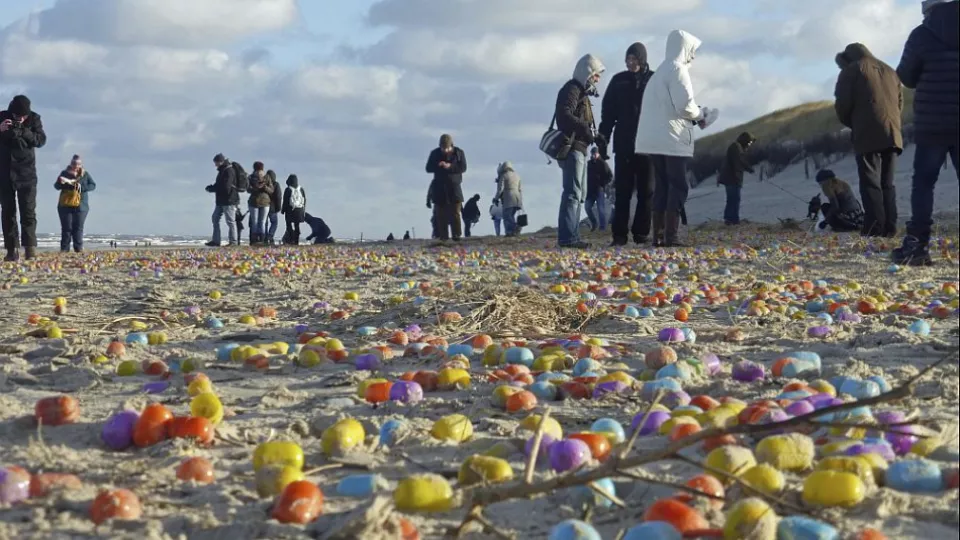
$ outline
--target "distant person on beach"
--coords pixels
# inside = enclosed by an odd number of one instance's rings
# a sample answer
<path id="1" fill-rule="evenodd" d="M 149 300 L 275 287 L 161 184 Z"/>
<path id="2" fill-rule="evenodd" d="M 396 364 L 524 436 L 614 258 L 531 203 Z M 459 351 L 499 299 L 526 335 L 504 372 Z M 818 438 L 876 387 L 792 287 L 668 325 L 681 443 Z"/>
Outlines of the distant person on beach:
<path id="1" fill-rule="evenodd" d="M 896 161 L 903 148 L 901 119 L 903 106 L 903 94 L 900 80 L 895 70 L 874 56 L 862 43 L 852 43 L 836 56 L 836 62 L 841 71 L 835 89 L 835 110 L 841 123 L 850 128 L 858 167 L 861 194 L 865 211 L 862 235 L 876 237 L 896 237 L 898 215 L 895 186 Z"/>
<path id="2" fill-rule="evenodd" d="M 461 223 L 461 207 L 464 200 L 462 190 L 462 175 L 467 171 L 467 164 L 463 150 L 455 146 L 452 136 L 444 133 L 440 138 L 438 147 L 431 151 L 425 167 L 427 173 L 433 174 L 430 190 L 430 199 L 427 203 L 433 205 L 440 240 L 448 240 L 452 237 L 453 241 L 459 241 L 462 234 Z"/>
<path id="3" fill-rule="evenodd" d="M 387 242 L 390 243 L 394 242 L 395 240 L 393 233 L 389 233 L 387 238 L 386 239 Z"/>
<path id="4" fill-rule="evenodd" d="M 411 236 L 410 231 L 406 231 L 403 237 L 403 241 L 407 241 L 411 239 Z"/>
<path id="5" fill-rule="evenodd" d="M 36 235 L 36 212 L 37 178 L 35 149 L 44 147 L 47 141 L 40 115 L 32 111 L 30 99 L 23 95 L 17 95 L 10 103 L 6 111 L 0 112 L 0 219 L 6 252 L 4 261 L 11 262 L 19 260 L 19 245 L 23 246 L 27 260 L 36 257 L 37 240 Z M 20 226 L 23 231 L 18 230 L 18 209 Z"/>
<path id="6" fill-rule="evenodd" d="M 475 194 L 464 206 L 462 213 L 463 224 L 464 226 L 463 232 L 465 237 L 470 238 L 472 226 L 478 223 L 481 216 L 481 212 L 479 208 L 480 194 Z"/>
<path id="7" fill-rule="evenodd" d="M 573 73 L 573 77 L 564 84 L 558 93 L 555 106 L 556 125 L 570 143 L 569 153 L 559 161 L 562 172 L 562 191 L 558 221 L 558 246 L 562 248 L 587 249 L 590 245 L 580 239 L 580 217 L 586 193 L 587 171 L 587 150 L 591 144 L 606 146 L 606 139 L 596 131 L 592 104 L 589 98 L 598 96 L 597 86 L 605 70 L 601 60 L 588 53 L 579 59 Z"/>
<path id="8" fill-rule="evenodd" d="M 606 197 L 606 188 L 613 180 L 613 174 L 607 162 L 602 158 L 600 149 L 594 147 L 591 152 L 591 158 L 588 163 L 587 176 L 586 211 L 591 227 L 591 231 L 606 231 L 607 220 Z"/>
<path id="9" fill-rule="evenodd" d="M 650 156 L 655 172 L 654 211 L 653 215 L 654 245 L 667 247 L 680 246 L 678 233 L 689 190 L 687 172 L 694 153 L 694 127 L 707 128 L 716 120 L 719 114 L 717 110 L 699 106 L 695 99 L 695 92 L 689 71 L 702 40 L 682 30 L 674 30 L 668 35 L 664 60 L 650 79 L 644 93 L 634 152 Z"/>
<path id="10" fill-rule="evenodd" d="M 60 192 L 58 203 L 58 212 L 61 224 L 61 241 L 60 246 L 61 252 L 69 252 L 72 244 L 74 252 L 82 253 L 84 224 L 89 211 L 89 198 L 88 194 L 96 189 L 96 184 L 90 174 L 83 167 L 82 160 L 79 155 L 74 155 L 70 163 L 60 174 L 53 187 Z"/>
<path id="11" fill-rule="evenodd" d="M 286 188 L 284 192 L 282 207 L 282 212 L 285 216 L 286 228 L 284 236 L 284 243 L 292 245 L 299 245 L 300 235 L 300 223 L 304 222 L 305 216 L 306 197 L 304 189 L 299 184 L 298 177 L 294 174 L 290 174 L 286 182 Z"/>
<path id="12" fill-rule="evenodd" d="M 726 225 L 731 226 L 739 225 L 740 221 L 741 195 L 743 184 L 743 177 L 744 171 L 754 175 L 754 170 L 750 165 L 747 153 L 749 148 L 754 144 L 755 138 L 748 132 L 743 132 L 738 137 L 728 148 L 725 158 L 718 175 L 718 185 L 724 185 L 726 190 L 726 204 L 723 218 Z"/>
<path id="13" fill-rule="evenodd" d="M 519 229 L 516 218 L 517 214 L 523 207 L 522 179 L 512 166 L 511 161 L 505 161 L 497 166 L 497 191 L 493 203 L 499 207 L 504 227 L 504 234 L 509 237 L 519 235 Z M 496 219 L 494 219 L 495 227 L 499 230 Z"/>
<path id="14" fill-rule="evenodd" d="M 271 203 L 268 215 L 268 226 L 266 234 L 266 243 L 272 246 L 276 245 L 275 235 L 278 228 L 279 216 L 282 208 L 283 198 L 283 194 L 276 177 L 276 173 L 272 170 L 268 170 L 266 176 L 273 186 L 273 190 L 271 194 Z"/>
<path id="15" fill-rule="evenodd" d="M 489 208 L 489 213 L 493 222 L 495 234 L 497 237 L 501 237 L 501 229 L 503 217 L 503 211 L 501 206 L 495 198 L 494 200 Z"/>
<path id="16" fill-rule="evenodd" d="M 213 228 L 212 240 L 205 245 L 212 247 L 219 247 L 222 241 L 220 221 L 222 217 L 226 222 L 228 230 L 228 239 L 229 245 L 239 245 L 235 218 L 240 203 L 236 170 L 231 161 L 220 152 L 213 159 L 218 172 L 215 183 L 206 187 L 206 191 L 215 194 L 215 208 L 212 216 Z"/>
<path id="17" fill-rule="evenodd" d="M 628 228 L 636 244 L 643 244 L 649 239 L 651 225 L 654 184 L 654 171 L 649 156 L 635 153 L 636 134 L 645 90 L 653 72 L 649 67 L 646 46 L 638 41 L 627 49 L 625 57 L 626 70 L 613 76 L 603 97 L 599 131 L 608 142 L 612 138 L 615 168 L 614 187 L 616 198 L 623 203 L 614 207 L 612 225 L 613 241 L 611 246 L 625 246 L 628 241 Z M 635 192 L 637 196 L 637 203 L 632 226 L 629 225 L 631 202 Z M 607 147 L 599 147 L 601 159 L 608 160 Z"/>
<path id="18" fill-rule="evenodd" d="M 824 169 L 817 173 L 816 180 L 828 201 L 820 206 L 825 219 L 818 225 L 821 230 L 829 226 L 834 232 L 851 232 L 860 230 L 863 226 L 864 214 L 862 207 L 848 183 L 838 178 L 832 170 Z"/>
<path id="19" fill-rule="evenodd" d="M 926 0 L 922 5 L 924 22 L 912 31 L 906 43 L 897 71 L 904 86 L 916 90 L 914 104 L 914 138 L 916 145 L 914 160 L 911 199 L 911 214 L 902 246 L 893 251 L 892 258 L 898 264 L 925 266 L 933 264 L 929 252 L 929 245 L 933 222 L 934 188 L 949 156 L 959 180 L 960 158 L 958 154 L 960 142 L 960 30 L 957 23 L 960 18 L 960 1 Z"/>
<path id="20" fill-rule="evenodd" d="M 276 188 L 267 175 L 262 162 L 255 162 L 254 167 L 254 172 L 251 176 L 249 190 L 253 216 L 251 220 L 253 227 L 250 234 L 251 238 L 251 245 L 265 244 L 267 228 L 267 220 L 272 202 L 272 194 Z"/>
<path id="21" fill-rule="evenodd" d="M 306 213 L 304 216 L 304 221 L 311 228 L 311 233 L 305 240 L 309 243 L 311 239 L 313 244 L 326 244 L 333 243 L 333 239 L 331 235 L 331 230 L 324 221 L 324 220 L 319 217 Z"/>

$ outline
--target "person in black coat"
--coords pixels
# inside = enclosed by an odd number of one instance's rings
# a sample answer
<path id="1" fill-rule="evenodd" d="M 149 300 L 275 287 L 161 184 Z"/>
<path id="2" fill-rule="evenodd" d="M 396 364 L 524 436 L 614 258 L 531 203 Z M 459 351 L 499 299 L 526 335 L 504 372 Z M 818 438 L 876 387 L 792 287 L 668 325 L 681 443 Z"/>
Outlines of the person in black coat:
<path id="1" fill-rule="evenodd" d="M 632 44 L 627 50 L 625 61 L 627 69 L 615 75 L 611 80 L 603 97 L 599 130 L 606 140 L 612 140 L 615 159 L 615 199 L 619 202 L 614 208 L 612 228 L 614 247 L 627 244 L 631 200 L 636 192 L 637 204 L 630 232 L 636 244 L 645 243 L 650 235 L 654 186 L 653 166 L 648 156 L 635 153 L 635 142 L 644 91 L 653 71 L 649 68 L 646 47 L 640 42 Z M 606 145 L 599 148 L 601 157 L 608 160 Z"/>
<path id="2" fill-rule="evenodd" d="M 736 141 L 729 146 L 718 176 L 717 184 L 726 186 L 726 206 L 724 212 L 724 221 L 726 225 L 734 226 L 740 224 L 740 214 L 741 194 L 743 183 L 743 176 L 744 172 L 754 173 L 754 169 L 750 165 L 747 152 L 750 147 L 755 142 L 755 138 L 748 132 L 743 132 L 738 137 Z"/>
<path id="3" fill-rule="evenodd" d="M 276 245 L 275 239 L 275 235 L 278 228 L 279 220 L 279 215 L 282 208 L 283 192 L 277 182 L 276 173 L 272 170 L 268 170 L 266 174 L 269 180 L 273 185 L 273 189 L 271 193 L 271 203 L 268 214 L 268 229 L 266 235 L 266 242 L 271 246 Z"/>
<path id="4" fill-rule="evenodd" d="M 960 18 L 960 1 L 927 0 L 923 4 L 924 22 L 912 31 L 906 43 L 897 72 L 904 86 L 916 90 L 914 104 L 914 137 L 916 143 L 911 201 L 911 216 L 902 246 L 893 251 L 892 257 L 895 263 L 922 266 L 933 264 L 928 249 L 933 223 L 932 217 L 935 185 L 949 155 L 955 170 L 960 170 L 958 141 L 960 137 L 960 30 L 957 23 Z"/>
<path id="5" fill-rule="evenodd" d="M 462 234 L 461 223 L 461 209 L 463 201 L 462 184 L 462 175 L 467 171 L 467 164 L 463 150 L 455 146 L 451 135 L 444 134 L 440 137 L 439 146 L 430 153 L 425 168 L 427 173 L 433 174 L 433 179 L 430 186 L 427 204 L 428 208 L 433 206 L 440 240 L 448 240 L 452 235 L 453 241 L 459 241 Z"/>
<path id="6" fill-rule="evenodd" d="M 586 213 L 590 222 L 592 231 L 599 229 L 605 232 L 607 222 L 605 189 L 613 179 L 613 173 L 606 161 L 602 159 L 600 149 L 594 147 L 591 153 L 591 158 L 588 162 L 587 167 Z"/>
<path id="7" fill-rule="evenodd" d="M 281 213 L 285 214 L 286 227 L 283 242 L 286 244 L 299 245 L 300 233 L 300 223 L 304 222 L 306 213 L 306 197 L 304 189 L 299 184 L 299 180 L 296 174 L 290 174 L 286 182 L 287 187 L 284 192 L 281 208 Z"/>
<path id="8" fill-rule="evenodd" d="M 44 147 L 47 141 L 40 115 L 32 111 L 30 99 L 18 94 L 10 103 L 6 111 L 0 112 L 0 209 L 0 219 L 6 252 L 5 261 L 11 262 L 19 259 L 19 245 L 24 246 L 26 259 L 33 259 L 36 255 L 36 214 L 37 178 L 35 149 Z M 18 208 L 20 225 L 22 231 L 18 230 Z"/>
<path id="9" fill-rule="evenodd" d="M 331 235 L 331 231 L 329 227 L 322 218 L 306 213 L 304 215 L 304 221 L 311 229 L 311 233 L 306 239 L 308 242 L 312 240 L 314 244 L 326 244 L 333 243 L 333 239 Z"/>
<path id="10" fill-rule="evenodd" d="M 471 237 L 471 228 L 474 224 L 478 223 L 481 216 L 481 212 L 478 205 L 480 198 L 480 194 L 475 194 L 464 206 L 462 213 L 462 216 L 464 228 L 464 236 L 468 238 Z"/>
<path id="11" fill-rule="evenodd" d="M 221 218 L 225 219 L 228 230 L 228 240 L 230 245 L 239 245 L 239 239 L 235 220 L 240 200 L 235 169 L 231 161 L 221 153 L 215 156 L 213 160 L 218 172 L 215 183 L 206 187 L 206 191 L 215 194 L 215 208 L 212 216 L 213 228 L 212 240 L 205 245 L 212 247 L 219 247 L 222 241 L 220 222 Z"/>

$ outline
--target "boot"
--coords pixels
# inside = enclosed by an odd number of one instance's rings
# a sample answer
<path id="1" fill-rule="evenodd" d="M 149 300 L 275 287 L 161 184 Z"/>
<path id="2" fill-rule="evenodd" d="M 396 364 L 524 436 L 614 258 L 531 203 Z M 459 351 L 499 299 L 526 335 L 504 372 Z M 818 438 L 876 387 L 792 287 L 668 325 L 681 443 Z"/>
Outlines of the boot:
<path id="1" fill-rule="evenodd" d="M 680 214 L 677 212 L 666 212 L 665 217 L 664 242 L 665 247 L 685 247 L 678 241 L 678 236 L 681 218 Z"/>
<path id="2" fill-rule="evenodd" d="M 924 242 L 923 239 L 908 234 L 904 239 L 902 246 L 893 250 L 891 254 L 892 262 L 899 265 L 920 266 L 933 266 L 933 261 L 929 253 L 928 242 Z"/>
<path id="3" fill-rule="evenodd" d="M 31 260 L 36 258 L 36 247 L 32 246 L 26 246 L 24 250 L 25 250 L 25 257 L 27 260 Z"/>
<path id="4" fill-rule="evenodd" d="M 20 260 L 19 250 L 15 249 L 8 249 L 5 257 L 3 262 L 16 262 Z"/>
<path id="5" fill-rule="evenodd" d="M 628 243 L 626 238 L 614 238 L 611 244 L 610 243 L 610 247 L 625 247 Z"/>
<path id="6" fill-rule="evenodd" d="M 653 241 L 653 247 L 664 247 L 665 212 L 655 211 L 652 217 Z"/>

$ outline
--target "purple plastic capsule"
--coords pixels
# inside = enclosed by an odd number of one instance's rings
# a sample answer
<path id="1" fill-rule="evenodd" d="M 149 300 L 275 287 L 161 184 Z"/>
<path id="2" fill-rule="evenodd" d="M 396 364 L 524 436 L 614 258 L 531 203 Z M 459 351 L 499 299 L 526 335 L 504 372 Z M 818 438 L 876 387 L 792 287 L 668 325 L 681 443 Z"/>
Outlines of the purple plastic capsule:
<path id="1" fill-rule="evenodd" d="M 379 357 L 376 355 L 371 353 L 357 355 L 354 361 L 356 369 L 359 370 L 371 371 L 379 369 L 381 365 Z"/>
<path id="2" fill-rule="evenodd" d="M 810 401 L 804 400 L 797 401 L 787 406 L 786 412 L 792 416 L 802 416 L 811 413 L 815 411 L 815 406 Z"/>
<path id="3" fill-rule="evenodd" d="M 661 404 L 670 409 L 674 409 L 678 407 L 689 405 L 691 401 L 691 397 L 687 392 L 680 390 L 682 391 L 670 391 L 664 394 L 661 400 Z"/>
<path id="4" fill-rule="evenodd" d="M 629 386 L 623 382 L 618 380 L 614 380 L 596 384 L 593 393 L 593 398 L 596 399 L 600 398 L 608 394 L 617 394 L 626 392 L 629 388 Z"/>
<path id="5" fill-rule="evenodd" d="M 675 343 L 684 342 L 686 339 L 685 335 L 681 329 L 673 327 L 667 328 L 661 330 L 658 335 L 658 340 L 662 342 Z"/>
<path id="6" fill-rule="evenodd" d="M 765 369 L 763 365 L 748 361 L 741 361 L 734 365 L 732 371 L 732 375 L 735 380 L 742 382 L 753 382 L 765 379 Z"/>
<path id="7" fill-rule="evenodd" d="M 390 389 L 389 398 L 392 401 L 396 401 L 409 404 L 416 403 L 423 399 L 423 389 L 419 383 L 411 381 L 401 381 L 393 384 Z"/>
<path id="8" fill-rule="evenodd" d="M 149 382 L 144 384 L 142 388 L 142 392 L 149 394 L 157 394 L 162 393 L 168 389 L 171 383 L 164 381 L 157 381 L 155 382 Z"/>
<path id="9" fill-rule="evenodd" d="M 0 468 L 0 504 L 11 504 L 26 500 L 29 496 L 29 489 L 31 481 L 30 476 L 21 472 L 4 468 Z"/>
<path id="10" fill-rule="evenodd" d="M 556 442 L 550 446 L 549 453 L 549 457 L 551 468 L 557 472 L 564 472 L 576 469 L 587 463 L 591 457 L 591 451 L 588 445 L 583 441 L 576 439 L 567 439 Z"/>
<path id="11" fill-rule="evenodd" d="M 646 420 L 640 430 L 640 435 L 645 436 L 657 434 L 660 427 L 671 418 L 670 413 L 663 411 L 651 411 L 648 416 L 645 411 L 636 414 L 631 424 L 631 432 L 637 429 L 637 427 L 643 421 L 646 415 Z"/>
<path id="12" fill-rule="evenodd" d="M 717 374 L 721 368 L 721 362 L 718 356 L 712 353 L 704 353 L 700 358 L 701 361 L 705 368 L 707 373 L 712 376 Z"/>
<path id="13" fill-rule="evenodd" d="M 543 434 L 542 436 L 538 453 L 538 460 L 545 461 L 549 458 L 550 447 L 557 441 L 551 435 Z M 526 456 L 530 456 L 532 452 L 535 436 L 531 436 L 526 442 L 524 448 L 524 452 Z"/>
<path id="14" fill-rule="evenodd" d="M 133 444 L 133 434 L 134 426 L 139 417 L 137 412 L 129 410 L 124 410 L 113 415 L 107 420 L 102 429 L 101 438 L 105 445 L 114 450 L 123 450 L 129 447 Z"/>
<path id="15" fill-rule="evenodd" d="M 809 337 L 818 338 L 824 338 L 828 336 L 832 333 L 832 329 L 827 326 L 815 326 L 808 329 L 807 333 Z"/>

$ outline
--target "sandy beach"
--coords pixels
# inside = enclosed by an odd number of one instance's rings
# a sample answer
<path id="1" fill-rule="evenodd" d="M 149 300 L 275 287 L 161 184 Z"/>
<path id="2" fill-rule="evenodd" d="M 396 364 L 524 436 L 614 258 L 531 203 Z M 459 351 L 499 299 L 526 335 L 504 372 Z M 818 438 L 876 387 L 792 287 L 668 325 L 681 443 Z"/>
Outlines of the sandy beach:
<path id="1" fill-rule="evenodd" d="M 956 538 L 960 527 L 958 491 L 949 481 L 958 466 L 958 238 L 940 238 L 933 268 L 892 268 L 887 257 L 892 241 L 865 242 L 857 236 L 813 235 L 789 224 L 728 230 L 708 225 L 692 229 L 687 241 L 699 248 L 559 251 L 548 234 L 515 239 L 477 239 L 441 246 L 424 242 L 224 250 L 198 249 L 103 250 L 79 255 L 43 253 L 37 261 L 2 265 L 0 277 L 0 466 L 20 466 L 31 474 L 68 472 L 80 479 L 80 485 L 0 506 L 0 538 L 181 538 L 200 539 L 295 538 L 417 538 L 452 537 L 464 521 L 477 490 L 506 489 L 522 481 L 528 464 L 523 447 L 539 425 L 527 417 L 549 410 L 566 435 L 590 431 L 598 418 L 616 419 L 630 438 L 632 421 L 651 409 L 649 352 L 661 349 L 661 330 L 684 329 L 685 342 L 669 344 L 680 360 L 717 355 L 718 372 L 679 370 L 678 382 L 688 396 L 732 397 L 747 403 L 780 398 L 770 408 L 787 407 L 783 387 L 827 388 L 812 381 L 883 380 L 894 390 L 932 363 L 948 358 L 915 384 L 907 398 L 877 405 L 853 420 L 869 421 L 883 411 L 901 411 L 930 440 L 922 457 L 943 470 L 944 488 L 932 493 L 910 493 L 868 483 L 863 501 L 846 508 L 811 505 L 802 494 L 811 466 L 784 472 L 786 487 L 768 502 L 777 516 L 808 515 L 837 527 L 841 538 L 854 538 L 870 527 L 891 538 Z M 567 519 L 589 520 L 605 540 L 643 522 L 649 507 L 698 474 L 708 453 L 699 442 L 679 452 L 683 458 L 660 459 L 629 471 L 657 482 L 614 476 L 615 496 L 605 497 L 575 486 L 485 505 L 482 519 L 461 527 L 462 538 L 547 538 L 554 526 Z M 103 426 L 114 413 L 161 403 L 177 416 L 192 414 L 186 378 L 206 374 L 225 411 L 210 446 L 180 437 L 117 452 L 100 440 Z M 369 377 L 399 382 L 405 373 L 439 370 L 464 360 L 444 351 L 482 334 L 499 344 L 526 348 L 539 358 L 550 342 L 564 349 L 548 371 L 535 362 L 528 377 L 478 348 L 468 355 L 470 385 L 424 392 L 422 401 L 369 403 L 357 391 Z M 305 476 L 323 491 L 323 515 L 307 525 L 283 524 L 269 516 L 276 496 L 259 496 L 252 457 L 259 443 L 290 440 L 302 448 Z M 588 399 L 538 399 L 513 413 L 498 404 L 496 389 L 508 383 L 525 388 L 543 371 L 557 372 L 555 386 L 585 373 L 574 362 L 591 356 L 583 383 Z M 417 512 L 395 510 L 394 490 L 402 480 L 424 472 L 442 475 L 455 493 L 449 511 Z M 133 490 L 143 507 L 140 519 L 94 524 L 88 510 L 100 491 L 117 488 Z M 512 481 L 463 490 L 456 477 L 464 459 L 487 452 L 510 463 Z M 709 525 L 703 538 L 722 530 L 745 488 L 728 484 L 722 508 L 701 497 L 689 502 Z M 79 401 L 79 417 L 69 424 L 37 426 L 36 401 L 62 394 Z M 360 421 L 365 437 L 348 451 L 324 452 L 322 433 L 347 416 Z M 773 375 L 778 359 L 807 350 L 822 358 L 822 373 L 794 378 Z M 805 433 L 818 443 L 816 461 L 828 457 L 827 443 L 854 442 L 865 434 L 803 424 L 785 430 Z M 450 414 L 463 414 L 472 421 L 473 435 L 459 444 L 430 436 L 435 421 Z M 213 462 L 215 480 L 207 485 L 177 479 L 177 465 L 195 455 Z M 373 493 L 348 497 L 337 485 L 347 476 L 377 474 Z M 667 436 L 639 436 L 628 455 L 651 454 L 672 444 Z M 765 366 L 765 378 L 752 383 L 732 379 L 733 367 L 744 360 Z M 575 473 L 556 472 L 545 461 L 534 468 L 534 484 L 604 466 L 592 459 Z M 310 338 L 324 352 L 338 339 L 346 350 L 309 367 Z M 396 441 L 382 445 L 380 430 L 391 419 L 402 424 Z M 736 444 L 753 449 L 767 434 L 738 434 Z M 627 383 L 598 393 L 604 375 Z M 246 361 L 227 346 L 257 346 Z M 375 350 L 374 370 L 359 370 L 354 359 L 369 360 Z M 122 355 L 107 355 L 112 340 L 126 344 Z M 678 417 L 685 403 L 662 403 Z M 607 436 L 615 453 L 629 443 Z M 403 329 L 410 344 L 392 343 Z M 901 454 L 889 462 L 920 458 Z M 663 292 L 660 306 L 647 301 Z M 915 322 L 929 322 L 928 335 Z"/>

